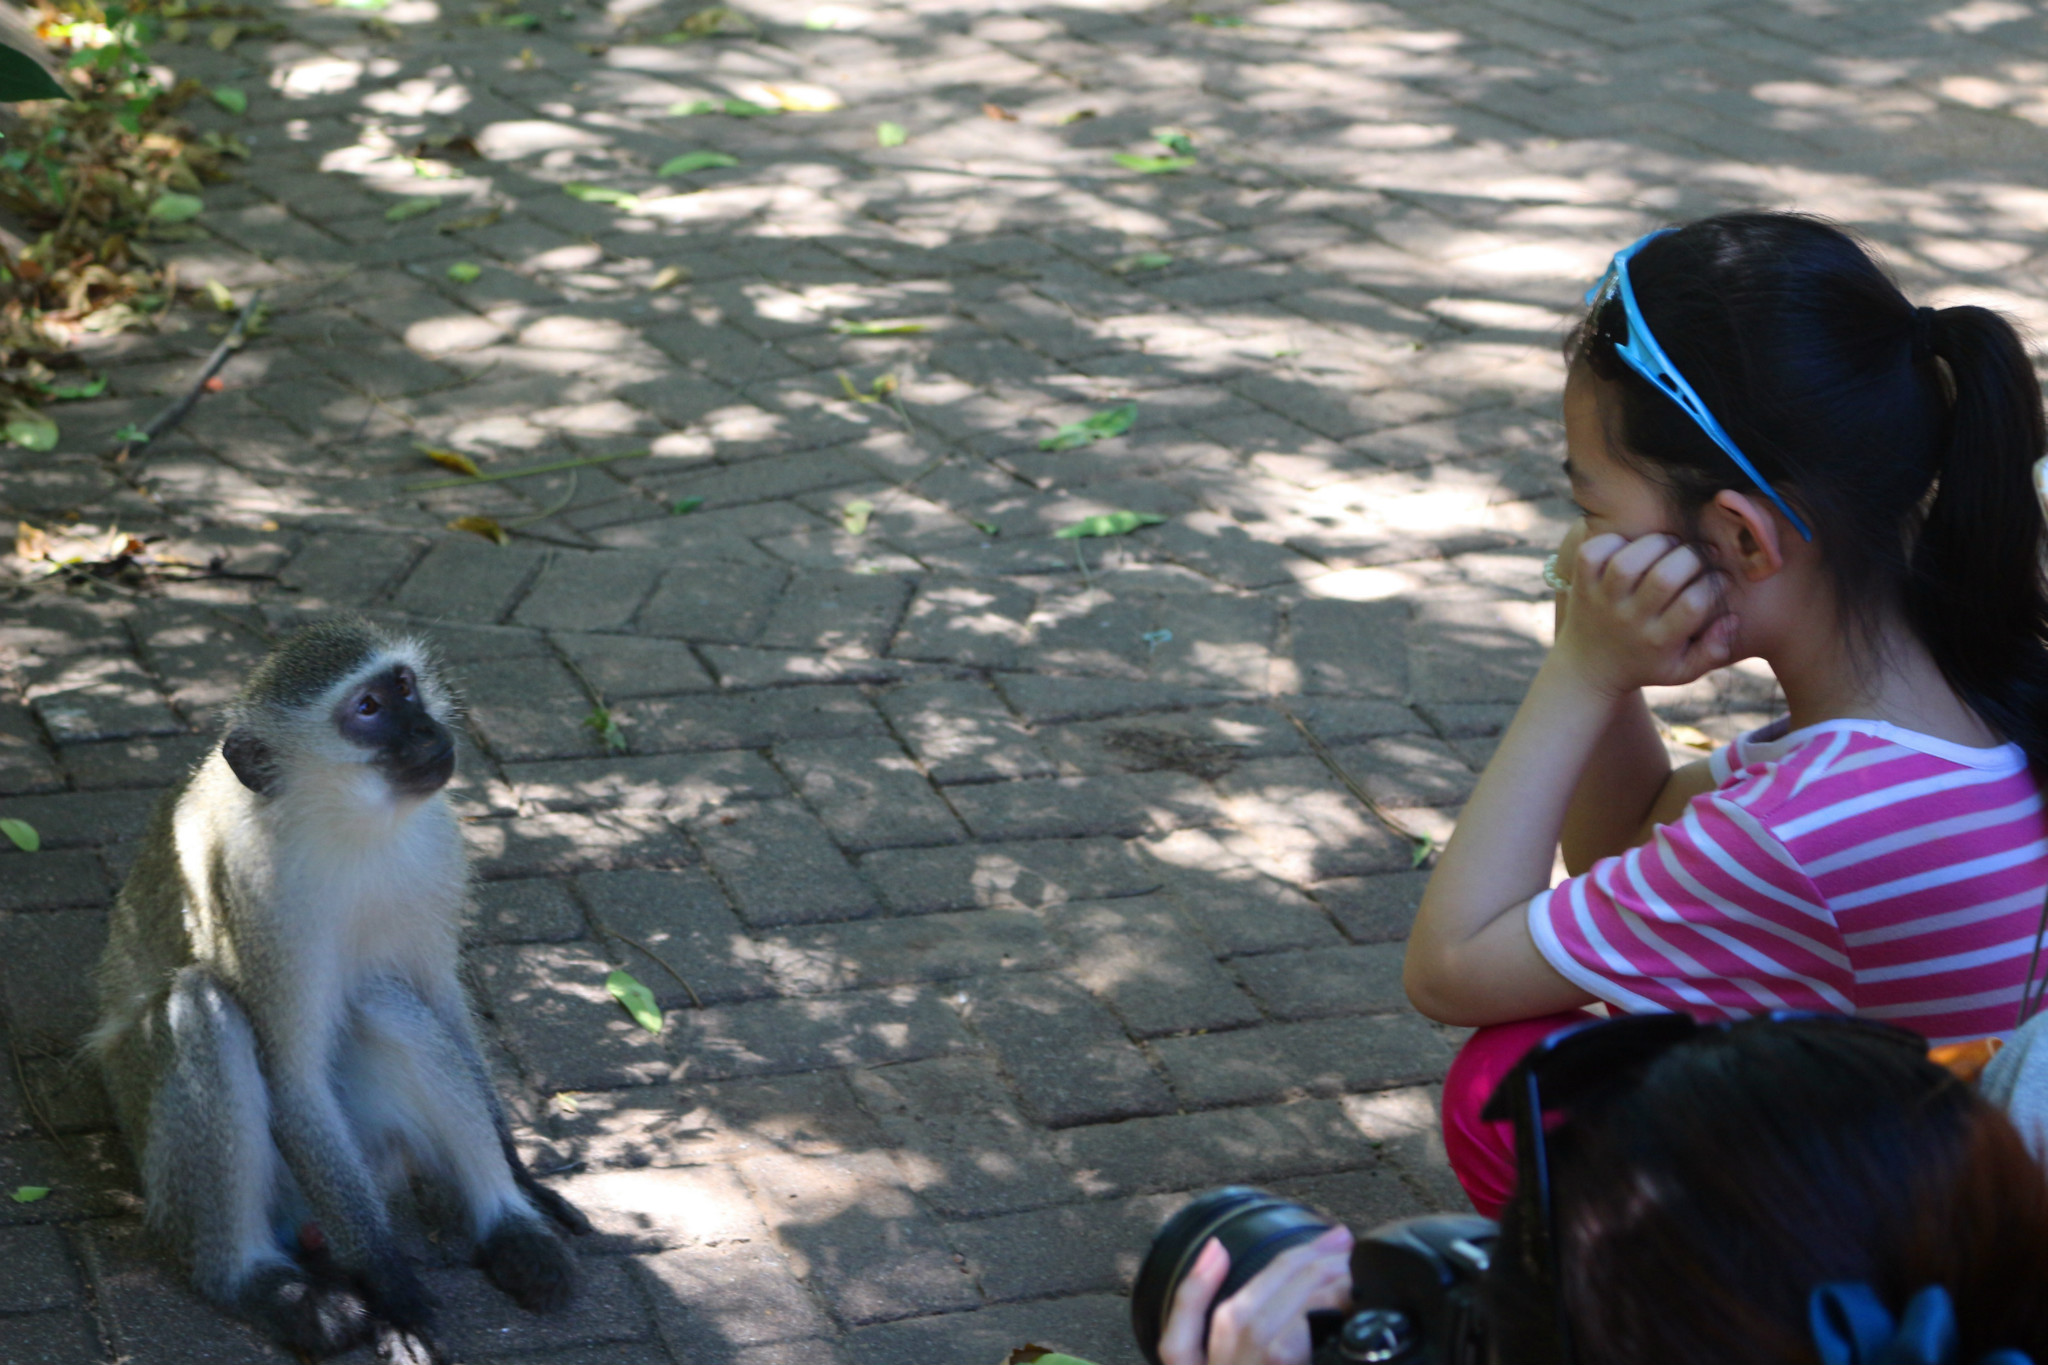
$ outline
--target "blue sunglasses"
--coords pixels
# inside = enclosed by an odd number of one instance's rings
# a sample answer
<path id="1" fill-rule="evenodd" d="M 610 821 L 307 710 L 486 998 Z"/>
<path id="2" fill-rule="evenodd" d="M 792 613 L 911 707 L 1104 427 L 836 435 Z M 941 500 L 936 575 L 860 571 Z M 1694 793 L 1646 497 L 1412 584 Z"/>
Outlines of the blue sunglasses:
<path id="1" fill-rule="evenodd" d="M 1673 229 L 1663 229 L 1649 234 L 1615 254 L 1606 273 L 1583 297 L 1588 307 L 1597 307 L 1611 289 L 1619 296 L 1627 322 L 1627 339 L 1614 345 L 1618 354 L 1633 370 L 1656 385 L 1684 410 L 1708 437 L 1725 452 L 1751 481 L 1772 500 L 1806 542 L 1814 537 L 1804 522 L 1742 453 L 1662 350 L 1645 323 L 1634 296 L 1626 263 L 1649 242 Z"/>

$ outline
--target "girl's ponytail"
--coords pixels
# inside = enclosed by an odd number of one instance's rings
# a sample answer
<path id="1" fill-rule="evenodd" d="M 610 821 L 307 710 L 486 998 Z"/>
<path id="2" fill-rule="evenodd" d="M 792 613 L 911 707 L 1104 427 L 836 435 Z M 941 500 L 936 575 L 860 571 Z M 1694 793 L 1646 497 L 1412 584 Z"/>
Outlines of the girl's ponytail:
<path id="1" fill-rule="evenodd" d="M 1909 620 L 1950 682 L 1978 713 L 2006 738 L 2022 746 L 2036 770 L 2048 776 L 2048 588 L 2043 575 L 2044 519 L 2031 472 L 2048 442 L 2039 383 L 2021 340 L 2008 320 L 1988 309 L 1963 305 L 1939 311 L 1919 310 L 1914 321 L 1915 366 L 1935 393 L 1949 401 L 1933 497 L 1911 552 L 1905 602 Z"/>

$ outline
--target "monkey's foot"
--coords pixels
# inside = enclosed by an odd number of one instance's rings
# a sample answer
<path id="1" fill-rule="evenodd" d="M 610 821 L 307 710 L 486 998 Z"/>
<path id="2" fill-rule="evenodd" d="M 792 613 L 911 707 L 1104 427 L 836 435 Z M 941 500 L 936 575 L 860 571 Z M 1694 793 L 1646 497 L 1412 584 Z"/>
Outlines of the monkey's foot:
<path id="1" fill-rule="evenodd" d="M 539 1221 L 507 1221 L 492 1232 L 479 1248 L 476 1260 L 491 1281 L 528 1311 L 547 1312 L 567 1306 L 575 1287 L 574 1257 L 559 1237 Z"/>
<path id="2" fill-rule="evenodd" d="M 364 1294 L 372 1312 L 379 1318 L 397 1328 L 416 1332 L 428 1326 L 438 1300 L 403 1257 L 392 1251 L 376 1258 L 360 1277 Z"/>
<path id="3" fill-rule="evenodd" d="M 294 1351 L 317 1358 L 341 1354 L 370 1339 L 374 1324 L 363 1300 L 347 1286 L 312 1277 L 297 1267 L 279 1265 L 260 1272 L 251 1279 L 237 1299 L 237 1310 L 247 1319 Z"/>

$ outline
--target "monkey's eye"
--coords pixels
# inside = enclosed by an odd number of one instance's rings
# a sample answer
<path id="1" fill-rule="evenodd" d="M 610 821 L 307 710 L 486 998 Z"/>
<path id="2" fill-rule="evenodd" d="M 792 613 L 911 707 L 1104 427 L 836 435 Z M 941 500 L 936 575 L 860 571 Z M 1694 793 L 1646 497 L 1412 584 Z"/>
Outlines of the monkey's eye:
<path id="1" fill-rule="evenodd" d="M 359 699 L 355 709 L 359 716 L 368 717 L 376 715 L 383 708 L 374 695 L 366 694 Z"/>
<path id="2" fill-rule="evenodd" d="M 397 672 L 398 689 L 402 698 L 411 699 L 414 695 L 414 678 L 409 669 L 400 668 Z"/>

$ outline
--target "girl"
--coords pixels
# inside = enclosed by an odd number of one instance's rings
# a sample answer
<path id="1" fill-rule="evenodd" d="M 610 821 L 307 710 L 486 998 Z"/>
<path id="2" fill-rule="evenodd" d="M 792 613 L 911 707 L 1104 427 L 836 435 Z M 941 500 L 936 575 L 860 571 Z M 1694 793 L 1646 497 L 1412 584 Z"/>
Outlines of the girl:
<path id="1" fill-rule="evenodd" d="M 1936 1044 L 2005 1033 L 2017 1024 L 2048 892 L 2048 831 L 2039 782 L 2048 769 L 2048 605 L 2041 570 L 2043 519 L 2029 476 L 2044 447 L 2041 390 L 2020 340 L 2005 319 L 1982 308 L 1916 309 L 1863 249 L 1834 226 L 1798 215 L 1741 212 L 1654 234 L 1618 254 L 1567 349 L 1566 469 L 1584 520 L 1565 546 L 1556 643 L 1470 801 L 1427 889 L 1407 953 L 1406 987 L 1418 1010 L 1445 1023 L 1480 1026 L 1447 1079 L 1443 1118 L 1453 1166 L 1482 1213 L 1497 1210 L 1514 1184 L 1512 1138 L 1477 1112 L 1507 1068 L 1569 1011 L 1598 1000 L 1619 1012 L 1686 1011 L 1711 1020 L 1785 1009 L 1866 1014 L 1914 1029 Z M 1789 715 L 1702 761 L 1671 770 L 1640 691 L 1761 656 L 1782 685 Z M 1547 887 L 1560 838 L 1570 880 Z"/>

